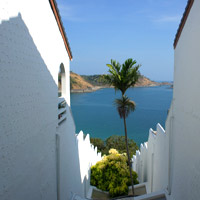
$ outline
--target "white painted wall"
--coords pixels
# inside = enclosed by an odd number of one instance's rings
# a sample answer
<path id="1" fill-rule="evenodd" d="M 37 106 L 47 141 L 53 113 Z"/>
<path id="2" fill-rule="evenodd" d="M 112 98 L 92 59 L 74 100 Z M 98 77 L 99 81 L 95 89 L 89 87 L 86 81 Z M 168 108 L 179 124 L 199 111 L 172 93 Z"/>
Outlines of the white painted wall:
<path id="1" fill-rule="evenodd" d="M 75 193 L 81 196 L 84 196 L 83 184 L 82 183 L 80 169 L 80 165 L 78 151 L 78 146 L 76 141 L 75 132 L 75 128 L 72 116 L 71 117 L 70 109 L 71 108 L 67 107 L 67 120 L 63 122 L 60 126 L 57 127 L 57 133 L 59 136 L 59 143 L 58 147 L 59 153 L 59 181 L 58 179 L 60 186 L 60 199 L 69 199 L 71 195 L 71 192 Z"/>
<path id="2" fill-rule="evenodd" d="M 174 89 L 172 110 L 173 110 L 171 129 L 171 138 L 170 140 L 172 148 L 172 152 L 170 154 L 170 181 L 171 195 L 173 199 L 188 199 L 192 200 L 200 198 L 200 156 L 199 152 L 200 148 L 200 136 L 199 132 L 200 118 L 200 94 L 199 90 L 200 86 L 200 77 L 199 79 L 200 70 L 199 62 L 200 52 L 200 0 L 195 0 L 188 17 L 175 50 L 174 71 Z M 170 130 L 168 127 L 166 131 Z"/>
<path id="3" fill-rule="evenodd" d="M 96 163 L 102 159 L 101 154 L 102 153 L 97 153 L 97 147 L 94 147 L 90 142 L 90 137 L 88 133 L 85 137 L 84 139 L 84 135 L 82 131 L 81 130 L 79 134 L 78 134 L 76 139 L 77 139 L 78 148 L 80 165 L 81 177 L 82 183 L 84 183 L 83 188 L 84 186 L 84 191 L 85 197 L 87 196 L 90 186 L 90 170 L 91 166 L 96 164 Z"/>
<path id="4" fill-rule="evenodd" d="M 59 190 L 61 199 L 69 199 L 72 193 L 78 194 L 83 197 L 86 197 L 90 187 L 90 167 L 103 158 L 101 158 L 101 153 L 97 153 L 97 149 L 92 146 L 90 142 L 89 134 L 84 138 L 82 131 L 75 136 L 75 127 L 73 119 L 69 107 L 67 109 L 67 120 L 60 125 L 57 129 L 57 133 L 59 136 L 59 176 L 60 192 Z"/>
<path id="5" fill-rule="evenodd" d="M 67 120 L 58 127 L 58 91 L 57 87 L 58 79 L 58 73 L 61 62 L 64 64 L 66 76 L 66 95 L 64 96 L 70 106 L 69 77 L 69 58 L 48 0 L 32 0 L 28 1 L 24 0 L 13 1 L 9 0 L 0 0 L 0 86 L 0 149 L 0 200 L 43 199 L 53 200 L 57 199 L 57 168 L 56 145 L 56 134 L 58 134 L 60 139 L 59 148 L 60 161 L 59 166 L 60 199 L 69 199 L 70 191 L 83 195 L 82 185 L 80 171 L 78 149 L 76 145 L 75 128 L 69 108 L 67 108 Z"/>
<path id="6" fill-rule="evenodd" d="M 149 131 L 149 135 L 148 142 L 141 144 L 140 149 L 140 151 L 137 151 L 135 156 L 133 156 L 133 170 L 137 172 L 138 174 L 138 179 L 140 183 L 145 182 L 147 182 L 148 189 L 147 193 L 163 190 L 167 188 L 168 180 L 168 172 L 167 174 L 168 166 L 168 139 L 163 128 L 162 128 L 160 124 L 157 124 L 157 128 L 154 132 L 151 128 Z"/>
<path id="7" fill-rule="evenodd" d="M 58 73 L 61 62 L 64 64 L 66 76 L 66 91 L 69 91 L 70 87 L 69 74 L 69 57 L 65 48 L 64 43 L 62 38 L 56 21 L 50 5 L 49 0 L 29 0 L 31 1 L 23 0 L 16 0 L 18 1 L 10 0 L 1 0 L 0 5 L 1 12 L 0 15 L 0 23 L 11 21 L 12 18 L 16 19 L 16 17 L 21 19 L 25 25 L 28 32 L 31 36 L 36 47 L 47 67 L 56 84 L 57 84 L 58 80 Z M 23 35 L 23 31 L 20 27 L 20 23 L 14 22 L 14 19 L 8 26 L 5 31 L 7 35 L 6 38 L 8 39 L 11 37 L 8 35 L 12 35 L 13 39 L 18 40 L 22 45 L 26 45 Z M 10 32 L 10 26 L 13 30 L 17 29 L 22 31 L 16 35 Z M 66 99 L 69 106 L 70 104 L 70 92 L 67 92 Z M 54 48 L 47 48 L 52 47 Z M 28 56 L 31 57 L 31 55 Z"/>

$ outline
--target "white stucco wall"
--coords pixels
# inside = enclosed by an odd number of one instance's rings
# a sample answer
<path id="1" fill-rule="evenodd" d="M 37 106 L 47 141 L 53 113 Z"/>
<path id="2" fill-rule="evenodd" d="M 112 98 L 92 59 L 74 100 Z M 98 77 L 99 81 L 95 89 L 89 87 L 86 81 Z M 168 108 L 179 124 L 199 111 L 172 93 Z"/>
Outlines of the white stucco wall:
<path id="1" fill-rule="evenodd" d="M 84 196 L 86 197 L 88 193 L 90 186 L 90 170 L 91 166 L 96 164 L 96 163 L 102 159 L 101 155 L 102 154 L 97 152 L 97 147 L 94 147 L 90 142 L 90 137 L 88 133 L 85 137 L 84 139 L 84 134 L 81 130 L 77 137 L 76 137 L 78 148 L 78 152 L 80 164 L 80 169 L 82 184 L 83 182 Z"/>
<path id="2" fill-rule="evenodd" d="M 141 150 L 136 152 L 136 156 L 133 156 L 133 170 L 137 172 L 138 174 L 138 179 L 140 183 L 147 182 L 147 185 L 148 193 L 152 192 L 156 192 L 161 190 L 165 190 L 167 188 L 168 180 L 168 139 L 163 128 L 162 128 L 160 124 L 157 124 L 156 132 L 151 129 L 149 131 L 149 135 L 148 142 L 141 144 L 140 149 Z"/>
<path id="3" fill-rule="evenodd" d="M 173 119 L 171 137 L 171 143 L 173 150 L 170 155 L 171 163 L 170 167 L 171 169 L 170 173 L 171 181 L 170 183 L 172 200 L 186 199 L 199 199 L 200 195 L 200 158 L 199 149 L 200 139 L 199 135 L 200 115 L 200 95 L 199 91 L 200 85 L 200 78 L 199 80 L 200 69 L 199 65 L 200 49 L 200 0 L 195 0 L 188 17 L 175 50 L 174 71 L 174 78 L 173 111 Z"/>
<path id="4" fill-rule="evenodd" d="M 57 197 L 56 160 L 56 134 L 60 134 L 61 138 L 61 172 L 62 176 L 61 183 L 61 195 L 62 199 L 66 199 L 70 196 L 64 196 L 64 189 L 76 185 L 74 191 L 80 194 L 81 187 L 80 170 L 78 164 L 78 156 L 77 151 L 73 151 L 73 144 L 75 144 L 75 131 L 73 125 L 69 124 L 69 120 L 63 123 L 63 131 L 56 129 L 58 120 L 58 91 L 57 87 L 59 66 L 62 62 L 65 66 L 67 93 L 65 97 L 69 106 L 70 105 L 69 78 L 69 58 L 48 0 L 41 1 L 39 0 L 30 1 L 22 0 L 15 1 L 5 0 L 0 0 L 0 94 L 1 92 L 0 101 L 0 200 L 42 199 L 55 200 Z M 65 164 L 71 166 L 72 170 L 64 169 Z M 64 177 L 70 178 L 67 181 Z M 74 152 L 75 156 L 72 156 Z"/>
<path id="5" fill-rule="evenodd" d="M 61 199 L 69 199 L 72 193 L 74 193 L 83 197 L 87 196 L 90 186 L 90 170 L 91 166 L 95 164 L 102 159 L 101 153 L 97 153 L 97 147 L 95 148 L 90 142 L 90 138 L 88 133 L 85 138 L 82 131 L 75 136 L 75 128 L 73 119 L 70 113 L 69 107 L 68 106 L 67 115 L 67 120 L 60 125 L 57 129 L 57 133 L 59 136 L 59 143 L 58 147 L 59 151 L 59 180 L 60 189 L 59 193 Z"/>
<path id="6" fill-rule="evenodd" d="M 67 111 L 67 120 L 63 122 L 60 126 L 57 127 L 57 133 L 59 136 L 59 143 L 58 147 L 59 151 L 59 175 L 60 195 L 60 199 L 69 199 L 71 195 L 71 193 L 75 193 L 83 197 L 85 196 L 83 182 L 81 178 L 81 171 L 79 157 L 79 153 L 78 146 L 75 135 L 75 128 L 73 119 L 70 112 L 70 108 L 68 106 Z"/>
<path id="7" fill-rule="evenodd" d="M 167 189 L 168 180 L 168 176 L 167 172 L 168 168 L 168 139 L 166 134 L 163 128 L 158 124 L 157 127 L 156 137 L 154 139 L 154 163 L 153 180 L 152 191 L 157 191 Z"/>
<path id="8" fill-rule="evenodd" d="M 37 48 L 46 65 L 56 84 L 57 84 L 58 80 L 58 73 L 61 62 L 64 64 L 66 76 L 66 91 L 69 91 L 70 87 L 69 74 L 69 58 L 62 38 L 56 21 L 50 5 L 49 0 L 29 0 L 31 1 L 23 0 L 14 1 L 10 0 L 1 0 L 0 5 L 1 12 L 0 15 L 0 23 L 8 20 L 11 18 L 15 18 L 20 15 L 21 15 L 22 20 L 26 27 L 33 40 L 33 41 Z M 67 92 L 66 99 L 69 106 L 70 104 L 70 94 L 71 93 Z M 21 33 L 15 36 L 19 40 L 24 43 Z M 20 29 L 20 25 L 15 23 L 13 29 L 16 28 Z M 14 35 L 14 33 L 8 33 L 10 28 L 7 28 L 7 35 L 8 39 L 10 34 Z M 51 46 L 53 48 L 47 48 Z"/>

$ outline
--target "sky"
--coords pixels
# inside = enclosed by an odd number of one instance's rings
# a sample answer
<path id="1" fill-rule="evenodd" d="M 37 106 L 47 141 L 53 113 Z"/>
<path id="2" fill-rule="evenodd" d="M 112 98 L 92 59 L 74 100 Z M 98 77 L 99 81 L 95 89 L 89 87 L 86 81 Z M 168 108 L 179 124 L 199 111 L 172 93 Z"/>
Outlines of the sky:
<path id="1" fill-rule="evenodd" d="M 113 59 L 123 64 L 127 58 L 132 58 L 141 64 L 140 72 L 145 76 L 156 81 L 173 81 L 173 76 L 174 54 L 173 43 L 178 27 L 188 0 L 57 0 L 59 10 L 63 22 L 73 55 L 73 59 L 70 65 L 71 71 L 82 75 L 105 74 L 108 70 L 107 64 Z"/>

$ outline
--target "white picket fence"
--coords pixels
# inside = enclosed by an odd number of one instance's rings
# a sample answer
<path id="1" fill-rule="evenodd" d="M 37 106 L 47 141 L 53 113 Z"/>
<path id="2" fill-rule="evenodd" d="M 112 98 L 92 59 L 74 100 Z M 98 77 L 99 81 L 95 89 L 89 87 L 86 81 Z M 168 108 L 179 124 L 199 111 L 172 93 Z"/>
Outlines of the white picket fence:
<path id="1" fill-rule="evenodd" d="M 137 172 L 138 174 L 138 179 L 140 183 L 147 182 L 147 185 L 148 193 L 166 189 L 168 182 L 167 184 L 168 176 L 168 157 L 169 147 L 168 138 L 166 134 L 165 135 L 165 131 L 160 124 L 157 124 L 156 132 L 151 129 L 149 131 L 149 135 L 148 142 L 141 144 L 140 148 L 133 157 L 133 170 Z"/>

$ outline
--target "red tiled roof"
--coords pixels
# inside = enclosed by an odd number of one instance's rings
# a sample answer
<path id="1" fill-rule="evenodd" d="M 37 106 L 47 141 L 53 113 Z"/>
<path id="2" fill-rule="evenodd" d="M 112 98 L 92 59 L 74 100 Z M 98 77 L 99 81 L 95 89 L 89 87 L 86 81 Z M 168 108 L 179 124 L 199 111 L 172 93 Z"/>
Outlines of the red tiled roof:
<path id="1" fill-rule="evenodd" d="M 194 0 L 188 0 L 187 7 L 186 5 L 185 11 L 182 18 L 178 29 L 175 37 L 174 43 L 173 45 L 175 50 L 177 44 L 180 37 L 185 24 L 188 16 L 190 12 L 192 6 L 194 2 Z"/>
<path id="2" fill-rule="evenodd" d="M 70 59 L 71 61 L 73 57 L 72 54 L 71 50 L 66 34 L 61 18 L 57 5 L 56 1 L 54 0 L 49 0 L 51 7 L 55 17 L 60 31 L 65 45 L 67 51 Z"/>

